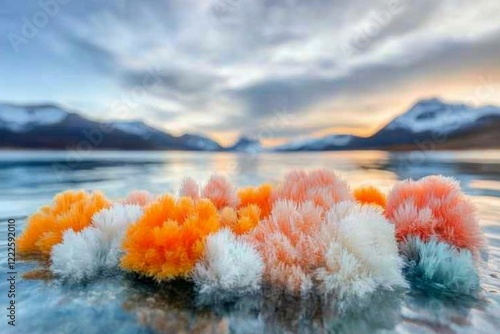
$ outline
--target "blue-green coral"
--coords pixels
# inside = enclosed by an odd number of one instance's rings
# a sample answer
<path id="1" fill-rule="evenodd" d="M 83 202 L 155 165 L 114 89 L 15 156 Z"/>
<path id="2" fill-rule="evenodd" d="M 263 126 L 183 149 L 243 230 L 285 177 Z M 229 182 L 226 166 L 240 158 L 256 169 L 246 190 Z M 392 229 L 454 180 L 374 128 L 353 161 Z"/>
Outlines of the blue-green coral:
<path id="1" fill-rule="evenodd" d="M 467 294 L 472 294 L 478 290 L 480 286 L 479 279 L 472 253 L 466 249 L 460 249 L 443 242 L 438 241 L 436 238 L 432 238 L 425 242 L 417 237 L 412 237 L 400 244 L 400 249 L 403 257 L 406 263 L 405 271 L 410 281 L 417 285 L 422 285 L 428 288 L 433 287 L 445 292 L 456 294 L 460 293 Z"/>

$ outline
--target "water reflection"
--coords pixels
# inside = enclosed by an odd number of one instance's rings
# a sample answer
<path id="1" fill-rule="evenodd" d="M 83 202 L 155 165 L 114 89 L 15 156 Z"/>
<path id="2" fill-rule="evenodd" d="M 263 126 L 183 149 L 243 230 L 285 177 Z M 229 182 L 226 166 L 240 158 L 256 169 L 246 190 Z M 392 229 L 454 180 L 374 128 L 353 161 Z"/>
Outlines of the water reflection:
<path id="1" fill-rule="evenodd" d="M 450 299 L 415 290 L 404 293 L 382 293 L 374 295 L 370 300 L 347 307 L 316 301 L 299 301 L 268 294 L 259 297 L 241 298 L 231 302 L 217 303 L 201 299 L 190 284 L 178 283 L 162 286 L 126 275 L 77 286 L 68 286 L 52 280 L 41 281 L 20 279 L 18 283 L 18 316 L 21 327 L 14 331 L 0 329 L 1 333 L 101 333 L 105 332 L 136 333 L 281 333 L 361 333 L 370 332 L 492 333 L 499 328 L 498 317 L 500 313 L 500 228 L 498 210 L 500 206 L 500 151 L 464 152 L 426 152 L 423 157 L 407 153 L 375 152 L 292 153 L 288 154 L 220 154 L 169 152 L 93 152 L 67 168 L 54 169 L 54 164 L 67 164 L 67 155 L 63 152 L 0 152 L 0 229 L 5 230 L 8 218 L 16 217 L 18 234 L 22 229 L 25 217 L 49 202 L 54 194 L 69 188 L 99 189 L 112 199 L 122 198 L 131 190 L 141 188 L 157 194 L 176 191 L 185 175 L 204 181 L 214 172 L 226 174 L 237 186 L 279 181 L 288 170 L 295 168 L 311 169 L 322 167 L 336 170 L 354 186 L 372 183 L 387 192 L 398 179 L 418 178 L 431 174 L 441 174 L 456 177 L 477 206 L 481 225 L 488 241 L 487 255 L 481 270 L 482 293 L 476 299 Z M 36 263 L 18 262 L 18 272 L 23 273 L 40 267 Z M 0 255 L 6 258 L 6 233 L 0 235 Z M 6 281 L 0 281 L 0 291 L 6 291 Z M 7 265 L 2 261 L 0 268 L 4 273 Z"/>
<path id="2" fill-rule="evenodd" d="M 156 333 L 278 333 L 360 333 L 394 329 L 401 319 L 402 292 L 380 292 L 364 300 L 340 305 L 333 300 L 325 301 L 312 297 L 304 299 L 278 294 L 274 291 L 268 290 L 261 295 L 243 296 L 225 303 L 202 300 L 196 293 L 192 284 L 181 281 L 158 285 L 153 282 L 135 281 L 126 282 L 126 299 L 123 305 L 125 310 L 134 314 L 140 323 Z"/>

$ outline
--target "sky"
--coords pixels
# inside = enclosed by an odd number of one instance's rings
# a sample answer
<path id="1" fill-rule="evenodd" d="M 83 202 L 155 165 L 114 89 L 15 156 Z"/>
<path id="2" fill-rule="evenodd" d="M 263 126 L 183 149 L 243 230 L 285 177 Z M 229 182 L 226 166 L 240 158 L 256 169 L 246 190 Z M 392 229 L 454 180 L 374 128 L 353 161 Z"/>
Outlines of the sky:
<path id="1" fill-rule="evenodd" d="M 420 99 L 434 97 L 477 105 L 500 104 L 500 0 L 350 0 L 143 0 L 139 1 L 127 0 L 0 0 L 0 101 L 14 103 L 56 103 L 96 119 L 138 119 L 174 134 L 195 133 L 208 135 L 226 145 L 241 135 L 257 136 L 266 144 L 275 144 L 294 138 L 349 133 L 366 136 L 372 133 Z"/>

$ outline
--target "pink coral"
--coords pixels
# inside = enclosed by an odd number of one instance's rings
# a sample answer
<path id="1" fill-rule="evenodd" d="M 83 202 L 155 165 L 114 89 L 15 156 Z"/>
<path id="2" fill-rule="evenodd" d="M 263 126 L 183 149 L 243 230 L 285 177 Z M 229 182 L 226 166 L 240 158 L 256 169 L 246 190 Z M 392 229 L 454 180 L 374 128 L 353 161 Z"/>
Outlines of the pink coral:
<path id="1" fill-rule="evenodd" d="M 229 206 L 230 207 L 236 207 L 239 201 L 238 196 L 236 190 L 228 180 L 224 177 L 220 175 L 213 175 L 204 187 L 202 191 L 202 197 L 206 198 L 211 200 L 214 205 L 219 209 Z"/>
<path id="2" fill-rule="evenodd" d="M 147 191 L 134 190 L 123 200 L 123 204 L 130 205 L 137 205 L 141 207 L 144 207 L 151 203 L 155 198 L 156 197 Z"/>
<path id="3" fill-rule="evenodd" d="M 296 203 L 302 203 L 307 201 L 311 201 L 320 206 L 326 209 L 333 204 L 343 201 L 352 201 L 353 197 L 346 182 L 341 179 L 333 172 L 323 169 L 319 169 L 308 173 L 303 171 L 292 171 L 285 176 L 285 181 L 275 189 L 272 196 L 274 201 L 284 199 L 292 201 Z"/>
<path id="4" fill-rule="evenodd" d="M 200 197 L 200 188 L 197 182 L 191 178 L 187 177 L 183 181 L 179 192 L 181 197 L 189 197 L 193 199 L 194 200 L 198 200 Z"/>
<path id="5" fill-rule="evenodd" d="M 418 181 L 406 180 L 395 185 L 388 198 L 386 209 L 386 215 L 395 225 L 395 231 L 398 241 L 404 241 L 410 236 L 420 237 L 424 242 L 434 236 L 440 240 L 460 248 L 466 248 L 477 253 L 484 243 L 481 230 L 478 223 L 474 206 L 462 192 L 458 183 L 453 179 L 441 176 L 429 176 Z"/>
<path id="6" fill-rule="evenodd" d="M 201 187 L 197 182 L 190 178 L 185 178 L 182 184 L 179 192 L 181 196 L 189 197 L 195 201 L 204 198 L 208 199 L 215 205 L 218 210 L 220 210 L 226 207 L 236 208 L 239 203 L 238 195 L 235 188 L 224 176 L 218 175 L 212 175 L 205 186 Z"/>
<path id="7" fill-rule="evenodd" d="M 306 293 L 312 288 L 313 280 L 313 271 L 323 263 L 323 255 L 326 249 L 326 244 L 322 242 L 319 233 L 322 222 L 323 209 L 310 202 L 298 204 L 285 200 L 280 200 L 274 205 L 271 215 L 252 230 L 247 238 L 256 248 L 262 256 L 265 264 L 264 279 L 266 283 L 282 288 L 291 293 Z"/>

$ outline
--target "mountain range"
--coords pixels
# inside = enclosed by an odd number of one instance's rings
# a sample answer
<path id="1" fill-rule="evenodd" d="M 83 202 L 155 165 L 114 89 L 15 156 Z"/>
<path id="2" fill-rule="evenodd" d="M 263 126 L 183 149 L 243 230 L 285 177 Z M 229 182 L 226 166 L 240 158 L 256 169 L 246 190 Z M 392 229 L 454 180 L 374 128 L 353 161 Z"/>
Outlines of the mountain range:
<path id="1" fill-rule="evenodd" d="M 313 151 L 336 150 L 363 150 L 370 149 L 393 150 L 465 149 L 500 148 L 500 108 L 493 106 L 474 107 L 464 104 L 450 104 L 436 98 L 421 100 L 413 105 L 409 110 L 395 118 L 371 136 L 367 137 L 360 137 L 348 134 L 338 135 L 331 135 L 320 138 L 312 138 L 293 141 L 275 148 L 278 151 Z"/>
<path id="2" fill-rule="evenodd" d="M 210 138 L 196 134 L 172 135 L 140 121 L 98 121 L 89 119 L 77 113 L 68 111 L 59 106 L 50 104 L 36 105 L 26 105 L 0 104 L 0 148 L 19 149 L 68 149 L 75 148 L 88 149 L 89 144 L 96 149 L 219 151 L 252 152 L 269 151 L 317 151 L 340 150 L 365 150 L 370 149 L 393 150 L 444 149 L 475 149 L 500 147 L 500 108 L 493 106 L 474 107 L 464 104 L 451 104 L 435 98 L 419 101 L 404 113 L 398 116 L 369 137 L 360 137 L 348 134 L 336 134 L 318 138 L 310 138 L 295 140 L 279 146 L 264 149 L 257 139 L 242 137 L 231 147 L 224 147 Z"/>

